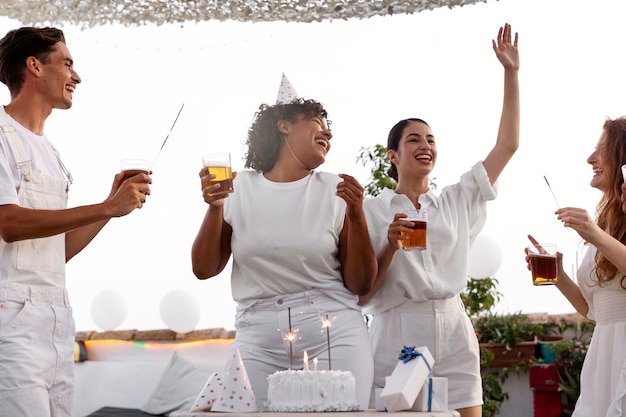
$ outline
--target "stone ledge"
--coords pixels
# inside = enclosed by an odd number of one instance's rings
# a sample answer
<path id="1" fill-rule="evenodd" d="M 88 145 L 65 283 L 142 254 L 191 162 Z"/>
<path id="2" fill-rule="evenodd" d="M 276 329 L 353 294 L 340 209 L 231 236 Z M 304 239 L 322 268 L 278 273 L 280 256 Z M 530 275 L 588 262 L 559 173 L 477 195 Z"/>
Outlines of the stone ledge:
<path id="1" fill-rule="evenodd" d="M 560 314 L 556 314 L 550 315 L 546 313 L 527 313 L 526 315 L 532 322 L 548 326 L 557 326 L 563 324 L 571 326 L 575 326 L 579 321 L 583 320 L 587 320 L 577 313 L 575 311 L 574 313 Z"/>
<path id="2" fill-rule="evenodd" d="M 226 330 L 223 328 L 214 328 L 212 329 L 206 329 L 194 330 L 187 333 L 178 333 L 168 329 L 161 329 L 144 331 L 134 330 L 120 330 L 99 332 L 95 331 L 81 331 L 75 333 L 75 341 L 98 340 L 112 340 L 135 341 L 179 341 L 184 342 L 211 339 L 230 339 L 235 337 L 235 330 Z"/>
<path id="3" fill-rule="evenodd" d="M 108 340 L 141 341 L 192 341 L 212 339 L 231 339 L 235 337 L 236 330 L 227 330 L 223 328 L 213 328 L 209 329 L 204 329 L 194 330 L 187 333 L 178 333 L 168 329 L 160 329 L 143 331 L 135 330 L 119 330 L 99 332 L 97 331 L 82 331 L 76 332 L 75 340 L 79 341 L 92 340 Z M 524 313 L 533 322 L 552 327 L 557 327 L 562 324 L 574 327 L 581 321 L 587 321 L 577 313 L 555 314 L 551 315 L 546 313 Z"/>

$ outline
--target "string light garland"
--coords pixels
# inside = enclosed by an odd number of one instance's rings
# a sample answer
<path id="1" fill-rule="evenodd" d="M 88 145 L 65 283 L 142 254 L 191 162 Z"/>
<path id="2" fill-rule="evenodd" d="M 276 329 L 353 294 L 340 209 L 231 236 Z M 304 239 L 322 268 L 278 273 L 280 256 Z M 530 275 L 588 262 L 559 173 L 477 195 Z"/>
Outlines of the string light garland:
<path id="1" fill-rule="evenodd" d="M 223 21 L 269 22 L 274 21 L 299 22 L 311 22 L 329 20 L 365 19 L 370 17 L 400 14 L 410 14 L 443 7 L 463 6 L 488 1 L 486 0 L 292 0 L 168 0 L 55 0 L 51 1 L 33 0 L 2 0 L 0 7 L 0 15 L 15 19 L 27 25 L 49 25 L 72 24 L 85 28 L 117 23 L 127 26 L 137 26 L 149 24 L 161 25 L 171 23 L 197 22 L 214 20 Z"/>

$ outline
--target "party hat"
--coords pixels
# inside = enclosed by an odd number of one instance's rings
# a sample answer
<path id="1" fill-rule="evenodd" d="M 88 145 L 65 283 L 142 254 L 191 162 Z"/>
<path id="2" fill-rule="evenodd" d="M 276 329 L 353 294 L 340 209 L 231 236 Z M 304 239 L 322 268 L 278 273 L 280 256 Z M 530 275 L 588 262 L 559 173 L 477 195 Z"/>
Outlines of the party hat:
<path id="1" fill-rule="evenodd" d="M 226 368 L 226 372 L 222 374 L 222 382 L 221 389 L 216 400 L 212 405 L 211 411 L 218 412 L 256 412 L 258 411 L 254 394 L 242 360 L 238 348 L 235 348 Z"/>
<path id="2" fill-rule="evenodd" d="M 222 393 L 223 389 L 223 379 L 217 371 L 211 375 L 206 383 L 193 403 L 189 411 L 191 412 L 202 411 L 210 411 L 213 405 L 218 398 L 218 395 Z"/>
<path id="3" fill-rule="evenodd" d="M 282 76 L 277 97 L 276 104 L 289 104 L 294 100 L 299 98 L 295 90 L 283 72 Z"/>

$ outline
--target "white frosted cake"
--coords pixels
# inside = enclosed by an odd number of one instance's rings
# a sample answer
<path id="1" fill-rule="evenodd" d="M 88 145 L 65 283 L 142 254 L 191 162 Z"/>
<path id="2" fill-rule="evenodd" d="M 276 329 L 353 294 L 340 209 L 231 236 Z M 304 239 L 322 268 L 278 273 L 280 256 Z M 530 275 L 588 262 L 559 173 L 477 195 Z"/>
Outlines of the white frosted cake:
<path id="1" fill-rule="evenodd" d="M 279 412 L 315 412 L 338 411 L 354 411 L 359 409 L 359 405 L 356 399 L 355 379 L 352 373 L 347 371 L 311 371 L 288 370 L 276 372 L 268 376 L 268 399 L 266 405 L 270 411 Z"/>

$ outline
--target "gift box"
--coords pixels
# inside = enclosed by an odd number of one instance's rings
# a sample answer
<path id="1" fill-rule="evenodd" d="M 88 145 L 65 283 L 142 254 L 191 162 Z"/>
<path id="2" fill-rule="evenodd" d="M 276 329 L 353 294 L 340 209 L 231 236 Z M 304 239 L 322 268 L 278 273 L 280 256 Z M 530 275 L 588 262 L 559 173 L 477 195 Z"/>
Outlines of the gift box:
<path id="1" fill-rule="evenodd" d="M 426 346 L 416 348 L 404 346 L 399 356 L 399 360 L 392 373 L 386 381 L 386 385 L 382 392 L 380 397 L 387 411 L 391 412 L 405 410 L 410 410 L 415 402 L 434 364 L 434 359 Z"/>
<path id="2" fill-rule="evenodd" d="M 448 379 L 440 377 L 428 377 L 417 397 L 417 398 L 411 409 L 413 411 L 432 412 L 448 410 Z"/>

